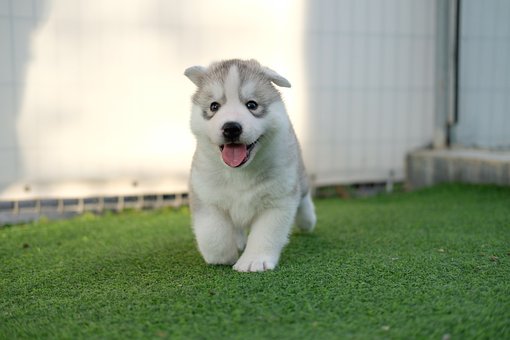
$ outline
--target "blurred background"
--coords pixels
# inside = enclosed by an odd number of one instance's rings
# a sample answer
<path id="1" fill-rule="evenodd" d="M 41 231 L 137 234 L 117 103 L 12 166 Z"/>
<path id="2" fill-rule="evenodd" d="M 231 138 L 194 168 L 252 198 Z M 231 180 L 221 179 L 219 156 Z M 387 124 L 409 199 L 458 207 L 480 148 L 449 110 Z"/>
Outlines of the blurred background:
<path id="1" fill-rule="evenodd" d="M 160 195 L 185 193 L 194 143 L 188 124 L 194 85 L 182 75 L 185 67 L 230 58 L 254 58 L 285 76 L 294 86 L 281 90 L 301 142 L 308 170 L 316 186 L 356 183 L 375 183 L 404 180 L 406 155 L 413 150 L 424 148 L 472 147 L 493 150 L 510 150 L 510 1 L 502 0 L 236 0 L 0 0 L 0 200 L 16 202 L 30 199 Z"/>

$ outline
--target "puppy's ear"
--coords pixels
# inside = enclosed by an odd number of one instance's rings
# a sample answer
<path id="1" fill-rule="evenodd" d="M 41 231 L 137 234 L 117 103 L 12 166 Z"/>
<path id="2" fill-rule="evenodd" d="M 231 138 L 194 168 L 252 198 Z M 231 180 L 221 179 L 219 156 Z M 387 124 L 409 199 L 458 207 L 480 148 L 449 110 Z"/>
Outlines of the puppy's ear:
<path id="1" fill-rule="evenodd" d="M 205 67 L 201 66 L 194 66 L 187 68 L 184 73 L 184 75 L 190 79 L 196 86 L 200 86 L 202 83 L 202 81 L 207 69 Z"/>
<path id="2" fill-rule="evenodd" d="M 285 78 L 273 70 L 267 67 L 262 67 L 263 72 L 274 84 L 279 86 L 281 87 L 285 87 L 290 88 L 291 86 L 290 82 Z"/>

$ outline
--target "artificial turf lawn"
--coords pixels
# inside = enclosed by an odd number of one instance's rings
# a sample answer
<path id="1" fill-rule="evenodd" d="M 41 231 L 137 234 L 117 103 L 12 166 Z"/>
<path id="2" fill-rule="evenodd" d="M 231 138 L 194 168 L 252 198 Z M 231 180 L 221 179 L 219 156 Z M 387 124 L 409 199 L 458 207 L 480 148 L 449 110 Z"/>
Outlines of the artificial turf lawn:
<path id="1" fill-rule="evenodd" d="M 315 201 L 319 220 L 316 231 L 312 235 L 293 234 L 276 271 L 262 273 L 237 273 L 228 266 L 206 266 L 195 248 L 188 210 L 171 211 L 131 212 L 101 216 L 86 215 L 69 221 L 43 222 L 0 229 L 0 338 L 204 338 L 211 339 L 234 338 L 394 338 L 509 339 L 510 332 L 510 189 L 484 186 L 445 185 L 419 192 L 350 200 L 326 199 Z"/>

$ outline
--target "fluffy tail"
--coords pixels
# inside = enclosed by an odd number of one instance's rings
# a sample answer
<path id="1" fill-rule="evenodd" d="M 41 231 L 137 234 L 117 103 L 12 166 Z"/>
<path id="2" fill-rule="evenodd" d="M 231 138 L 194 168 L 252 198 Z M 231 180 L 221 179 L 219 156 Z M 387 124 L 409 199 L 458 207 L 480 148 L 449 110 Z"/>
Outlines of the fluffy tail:
<path id="1" fill-rule="evenodd" d="M 311 197 L 310 192 L 308 192 L 301 200 L 300 204 L 298 208 L 295 221 L 298 228 L 303 231 L 310 232 L 314 229 L 316 223 L 316 219 L 315 210 Z"/>

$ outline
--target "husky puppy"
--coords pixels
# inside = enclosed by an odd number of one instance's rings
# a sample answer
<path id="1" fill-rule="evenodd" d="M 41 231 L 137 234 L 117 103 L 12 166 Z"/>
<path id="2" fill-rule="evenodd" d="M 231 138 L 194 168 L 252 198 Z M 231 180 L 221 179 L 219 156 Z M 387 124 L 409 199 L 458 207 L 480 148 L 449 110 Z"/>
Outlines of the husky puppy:
<path id="1" fill-rule="evenodd" d="M 302 230 L 311 231 L 315 226 L 316 218 L 298 142 L 279 92 L 274 86 L 291 87 L 289 81 L 271 69 L 262 66 L 255 60 L 246 61 L 234 59 L 213 63 L 209 67 L 195 66 L 185 69 L 185 74 L 198 88 L 192 99 L 191 129 L 197 140 L 190 176 L 190 196 L 193 228 L 201 254 L 207 263 L 232 265 L 235 270 L 242 272 L 255 272 L 274 269 L 278 262 L 282 249 L 286 245 L 293 222 Z"/>

